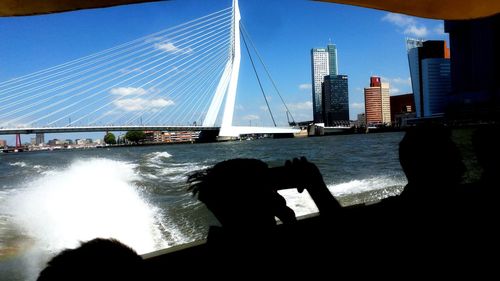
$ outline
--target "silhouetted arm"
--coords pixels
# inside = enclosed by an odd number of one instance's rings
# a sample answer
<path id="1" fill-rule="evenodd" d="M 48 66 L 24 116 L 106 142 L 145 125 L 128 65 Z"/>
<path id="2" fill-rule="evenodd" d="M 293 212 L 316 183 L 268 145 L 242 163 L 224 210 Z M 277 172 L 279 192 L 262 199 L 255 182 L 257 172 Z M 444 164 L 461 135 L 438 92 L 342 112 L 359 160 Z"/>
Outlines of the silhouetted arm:
<path id="1" fill-rule="evenodd" d="M 291 161 L 286 161 L 285 168 L 288 169 L 290 177 L 295 180 L 294 187 L 295 185 L 300 193 L 305 189 L 306 189 L 315 203 L 321 215 L 332 216 L 342 207 L 331 193 L 327 187 L 319 170 L 315 164 L 308 162 L 304 156 L 299 159 L 295 158 Z"/>

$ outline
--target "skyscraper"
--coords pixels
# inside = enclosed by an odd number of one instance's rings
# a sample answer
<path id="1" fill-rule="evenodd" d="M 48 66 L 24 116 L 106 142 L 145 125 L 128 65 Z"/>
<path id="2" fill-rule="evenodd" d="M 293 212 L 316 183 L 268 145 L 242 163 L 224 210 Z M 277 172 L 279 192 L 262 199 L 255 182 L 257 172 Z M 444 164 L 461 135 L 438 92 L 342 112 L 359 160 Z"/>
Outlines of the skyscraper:
<path id="1" fill-rule="evenodd" d="M 322 102 L 323 108 L 323 120 L 326 126 L 333 126 L 343 124 L 348 124 L 349 120 L 349 113 L 348 90 L 348 75 L 329 75 L 324 77 L 323 88 Z"/>
<path id="2" fill-rule="evenodd" d="M 338 75 L 338 69 L 337 56 L 337 52 L 336 45 L 331 43 L 330 42 L 327 46 L 328 55 L 329 65 L 329 75 L 333 76 L 334 75 Z"/>
<path id="3" fill-rule="evenodd" d="M 381 82 L 380 77 L 372 76 L 370 79 L 370 87 L 364 89 L 365 101 L 365 108 L 366 122 L 368 126 L 372 125 L 389 124 L 391 123 L 390 108 L 389 83 L 385 83 Z"/>
<path id="4" fill-rule="evenodd" d="M 323 48 L 315 48 L 311 49 L 312 83 L 313 115 L 314 123 L 323 123 L 322 116 L 322 83 L 325 76 L 329 75 L 329 64 L 328 53 L 327 49 Z"/>
<path id="5" fill-rule="evenodd" d="M 338 75 L 337 50 L 335 46 L 337 45 L 329 43 L 326 48 L 313 48 L 311 52 L 312 81 L 313 117 L 315 123 L 320 123 L 324 122 L 323 115 L 323 107 L 322 103 L 323 99 L 322 92 L 322 84 L 324 81 L 324 77 L 328 75 L 333 76 L 331 77 Z"/>
<path id="6" fill-rule="evenodd" d="M 407 39 L 407 46 L 409 65 L 413 91 L 414 95 L 416 112 L 416 117 L 430 117 L 434 115 L 440 115 L 444 113 L 446 109 L 448 96 L 451 90 L 450 61 L 450 54 L 445 41 L 428 40 L 424 42 L 420 40 Z"/>

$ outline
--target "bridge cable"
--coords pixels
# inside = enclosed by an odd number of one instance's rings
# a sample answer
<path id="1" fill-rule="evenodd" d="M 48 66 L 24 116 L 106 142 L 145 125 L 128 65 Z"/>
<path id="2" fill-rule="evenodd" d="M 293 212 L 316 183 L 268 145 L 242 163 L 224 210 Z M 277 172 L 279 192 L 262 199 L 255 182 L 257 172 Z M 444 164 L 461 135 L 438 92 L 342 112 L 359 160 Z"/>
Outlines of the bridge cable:
<path id="1" fill-rule="evenodd" d="M 288 118 L 288 113 L 292 119 L 293 123 L 295 123 L 295 121 L 283 98 L 278 89 L 274 80 L 270 74 L 270 73 L 266 65 L 262 59 L 250 36 L 243 24 L 243 22 L 240 22 L 240 27 L 243 32 L 247 37 L 258 58 L 267 74 L 273 86 L 281 100 L 287 112 L 287 120 Z"/>
<path id="2" fill-rule="evenodd" d="M 7 104 L 7 107 L 11 107 L 28 99 L 32 99 L 36 97 L 44 96 L 44 94 L 52 92 L 59 89 L 63 89 L 70 85 L 107 71 L 110 71 L 117 66 L 122 65 L 134 60 L 136 58 L 132 58 L 117 64 L 93 73 L 89 76 L 81 76 L 81 71 L 65 77 L 65 78 L 56 80 L 38 87 L 31 87 L 28 91 L 24 91 L 20 93 L 16 93 L 16 96 L 6 97 L 10 99 L 16 98 L 16 102 Z M 67 80 L 74 77 L 80 77 L 80 78 L 54 88 L 52 88 L 20 100 L 18 96 L 26 92 L 29 93 L 41 88 L 43 88 L 64 80 Z M 99 67 L 121 59 L 150 48 L 152 47 L 149 45 L 144 48 L 138 50 L 127 54 L 126 56 L 114 59 L 103 64 L 98 65 L 84 71 L 82 73 L 88 72 Z M 131 65 L 127 65 L 129 68 L 136 65 L 163 54 L 161 51 L 160 53 L 156 54 L 149 58 L 144 59 Z M 178 43 L 195 35 L 202 34 L 201 38 L 206 35 L 205 31 L 201 31 L 191 35 L 187 36 L 176 42 Z M 99 76 L 99 78 L 84 84 L 87 85 L 95 81 L 101 80 L 115 73 L 111 73 L 104 76 Z M 152 62 L 142 66 L 143 67 L 171 55 L 171 53 L 169 53 Z M 156 49 L 155 49 L 139 56 L 143 57 L 147 55 L 159 51 Z M 175 36 L 169 39 L 169 41 L 175 38 L 185 35 L 191 31 Z M 194 40 L 190 40 L 185 43 L 178 45 L 178 49 L 181 46 L 193 41 Z M 129 73 L 123 73 L 119 76 L 114 78 L 115 79 L 126 75 Z M 76 88 L 80 88 L 84 85 L 81 85 Z M 49 99 L 53 98 L 55 96 L 51 96 Z M 177 53 L 178 50 L 172 53 Z M 159 42 L 161 43 L 166 42 L 165 41 Z M 194 29 L 195 30 L 200 29 L 198 28 Z M 214 25 L 219 26 L 220 24 Z M 213 33 L 211 32 L 207 34 Z"/>
<path id="3" fill-rule="evenodd" d="M 119 74 L 119 76 L 100 84 L 93 87 L 77 94 L 52 104 L 44 108 L 36 110 L 33 113 L 39 112 L 46 109 L 59 104 L 73 97 L 81 95 L 86 92 L 90 90 L 106 84 L 107 82 L 115 80 L 119 77 L 124 76 Z M 72 103 L 72 104 L 63 108 L 50 113 L 42 118 L 39 118 L 35 120 L 37 122 L 49 116 L 54 115 L 54 113 L 60 112 L 72 106 L 77 105 L 77 103 Z M 106 88 L 109 89 L 113 87 L 118 86 L 122 83 L 138 76 L 142 74 L 140 73 L 135 75 Z M 170 64 L 146 76 L 141 78 L 140 80 L 144 80 L 146 78 L 156 74 L 168 67 L 173 66 Z M 147 70 L 150 71 L 166 63 L 171 61 L 176 58 L 173 58 L 159 64 Z M 91 95 L 84 98 L 86 100 L 95 96 L 104 91 L 99 91 Z M 147 82 L 143 86 L 150 83 L 154 80 L 158 79 L 158 77 Z M 173 71 L 171 70 L 165 73 L 160 76 L 163 76 Z M 173 53 L 182 53 L 181 50 L 178 50 Z M 203 41 L 207 38 L 215 37 L 213 36 L 208 36 L 201 41 Z M 204 43 L 200 46 L 206 45 L 208 43 Z M 144 65 L 145 66 L 151 64 L 151 62 Z M 112 103 L 112 102 L 105 104 L 106 106 Z M 75 122 L 81 119 L 83 119 L 79 117 Z M 207 41 L 211 43 L 213 39 Z M 79 111 L 83 108 L 80 108 L 76 111 Z M 83 107 L 88 107 L 89 104 Z M 105 106 L 103 106 L 98 109 L 101 109 Z M 195 58 L 200 56 L 198 54 Z M 64 117 L 59 119 L 66 119 Z M 58 118 L 55 122 L 59 121 Z M 106 97 L 104 97 L 99 100 L 101 100 Z M 114 101 L 121 99 L 119 98 Z M 93 113 L 98 110 L 91 112 Z M 154 61 L 155 63 L 158 59 Z M 81 99 L 78 103 L 82 101 Z M 192 61 L 193 59 L 188 60 Z M 110 75 L 105 75 L 108 76 Z M 27 114 L 30 115 L 32 114 Z"/>
<path id="4" fill-rule="evenodd" d="M 101 106 L 88 114 L 87 115 L 93 114 L 109 105 L 114 103 L 115 102 L 123 99 L 125 97 L 120 97 L 107 103 L 102 106 Z M 190 62 L 198 58 L 214 48 L 215 47 L 212 47 L 200 54 L 195 56 L 187 61 L 177 66 L 178 67 L 185 65 Z M 173 69 L 168 71 L 153 79 L 148 81 L 140 86 L 141 87 L 145 86 L 153 81 L 158 79 L 166 75 L 175 70 L 175 68 Z M 99 101 L 103 100 L 103 98 L 102 98 L 95 101 L 91 104 L 94 104 Z M 145 80 L 143 79 L 152 75 L 151 74 L 143 78 L 142 77 L 141 80 Z M 76 120 L 79 121 L 85 117 L 81 117 Z M 119 85 L 117 84 L 114 85 L 108 88 L 108 89 L 112 87 Z M 224 45 L 219 43 L 220 44 L 218 44 L 214 46 Z M 156 71 L 154 74 L 158 73 L 160 71 Z M 202 44 L 206 46 L 206 43 Z M 84 107 L 88 107 L 89 104 Z M 93 96 L 96 94 L 92 95 Z"/>
<path id="5" fill-rule="evenodd" d="M 244 33 L 241 33 L 243 41 L 250 59 L 253 69 L 255 74 L 262 93 L 266 103 L 268 109 L 272 120 L 275 127 L 277 127 L 275 120 L 270 107 L 266 96 L 262 85 L 258 74 L 252 57 L 249 49 L 246 42 L 245 38 Z M 241 28 L 241 24 L 240 22 L 240 26 Z"/>
<path id="6" fill-rule="evenodd" d="M 46 79 L 46 73 L 51 72 L 57 69 L 65 67 L 71 65 L 76 64 L 89 59 L 103 55 L 132 44 L 158 36 L 168 31 L 193 23 L 202 19 L 207 18 L 220 13 L 224 12 L 231 11 L 231 6 L 222 10 L 189 21 L 148 35 L 142 37 L 122 44 L 87 56 L 55 66 L 46 69 L 40 70 L 30 74 L 15 78 L 6 81 L 0 82 L 0 87 L 3 87 L 9 84 L 20 82 L 20 81 L 29 79 L 33 77 L 44 75 L 42 79 Z M 163 38 L 167 35 L 162 35 Z"/>

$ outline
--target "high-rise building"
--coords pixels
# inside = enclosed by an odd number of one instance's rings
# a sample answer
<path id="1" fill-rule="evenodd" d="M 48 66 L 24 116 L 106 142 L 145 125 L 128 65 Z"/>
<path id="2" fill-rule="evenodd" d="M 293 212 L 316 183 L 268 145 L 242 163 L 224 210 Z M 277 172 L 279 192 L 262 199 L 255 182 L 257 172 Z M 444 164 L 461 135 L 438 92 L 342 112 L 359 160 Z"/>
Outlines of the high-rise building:
<path id="1" fill-rule="evenodd" d="M 372 76 L 370 79 L 370 87 L 364 89 L 365 101 L 365 108 L 366 124 L 369 126 L 374 125 L 389 124 L 391 123 L 390 108 L 389 83 L 382 83 L 380 77 Z"/>
<path id="2" fill-rule="evenodd" d="M 312 80 L 312 89 L 313 111 L 313 117 L 315 123 L 321 123 L 325 122 L 324 118 L 323 110 L 323 106 L 322 102 L 324 98 L 322 94 L 322 84 L 324 81 L 324 77 L 329 75 L 333 77 L 338 75 L 337 49 L 335 44 L 329 43 L 326 48 L 313 48 L 311 52 Z"/>
<path id="3" fill-rule="evenodd" d="M 36 133 L 35 142 L 36 145 L 43 145 L 45 142 L 44 137 L 44 133 Z"/>
<path id="4" fill-rule="evenodd" d="M 462 116 L 467 118 L 496 119 L 500 111 L 500 85 L 499 81 L 500 73 L 500 13 L 493 16 L 471 20 L 446 20 L 444 23 L 445 32 L 449 33 L 451 53 L 451 93 L 449 98 L 451 109 L 456 118 Z"/>
<path id="5" fill-rule="evenodd" d="M 322 104 L 323 120 L 326 126 L 330 126 L 343 125 L 349 122 L 349 112 L 348 89 L 348 75 L 329 75 L 324 77 L 323 87 Z"/>
<path id="6" fill-rule="evenodd" d="M 329 75 L 338 75 L 338 69 L 337 56 L 337 52 L 336 45 L 331 43 L 330 42 L 327 46 L 328 57 L 329 63 Z"/>
<path id="7" fill-rule="evenodd" d="M 450 91 L 450 85 L 451 81 L 450 72 L 450 52 L 446 45 L 445 41 L 432 40 L 426 41 L 407 39 L 407 48 L 412 87 L 414 95 L 416 116 L 420 118 L 444 114 L 447 106 L 447 102 Z"/>
<path id="8" fill-rule="evenodd" d="M 327 49 L 323 48 L 314 48 L 311 50 L 312 82 L 312 88 L 313 110 L 313 118 L 315 123 L 323 123 L 322 116 L 322 83 L 325 76 L 329 75 L 329 61 L 328 57 L 329 55 Z"/>

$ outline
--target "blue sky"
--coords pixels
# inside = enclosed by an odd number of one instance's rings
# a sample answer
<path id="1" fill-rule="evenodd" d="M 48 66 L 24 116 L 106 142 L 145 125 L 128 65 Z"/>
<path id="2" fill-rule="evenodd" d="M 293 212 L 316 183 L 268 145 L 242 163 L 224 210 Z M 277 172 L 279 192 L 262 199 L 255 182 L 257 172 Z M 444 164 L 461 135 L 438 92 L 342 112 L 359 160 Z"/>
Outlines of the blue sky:
<path id="1" fill-rule="evenodd" d="M 430 39 L 447 39 L 447 34 L 443 34 L 443 22 L 412 17 L 358 7 L 301 0 L 240 0 L 242 20 L 284 98 L 297 120 L 312 120 L 310 49 L 316 47 L 325 47 L 329 41 L 337 45 L 339 73 L 349 75 L 349 98 L 351 119 L 355 119 L 357 114 L 364 111 L 363 87 L 367 87 L 370 75 L 379 75 L 391 83 L 391 95 L 411 92 L 404 38 L 408 37 Z M 149 3 L 31 17 L 0 18 L 0 82 L 85 56 L 225 8 L 231 4 L 231 0 L 174 0 L 162 2 Z M 265 105 L 246 53 L 242 50 L 242 62 L 234 124 L 271 125 L 269 114 L 261 108 Z M 284 125 L 286 119 L 271 88 L 267 88 L 271 104 L 279 123 Z M 66 135 L 60 138 L 82 137 L 77 135 Z"/>

